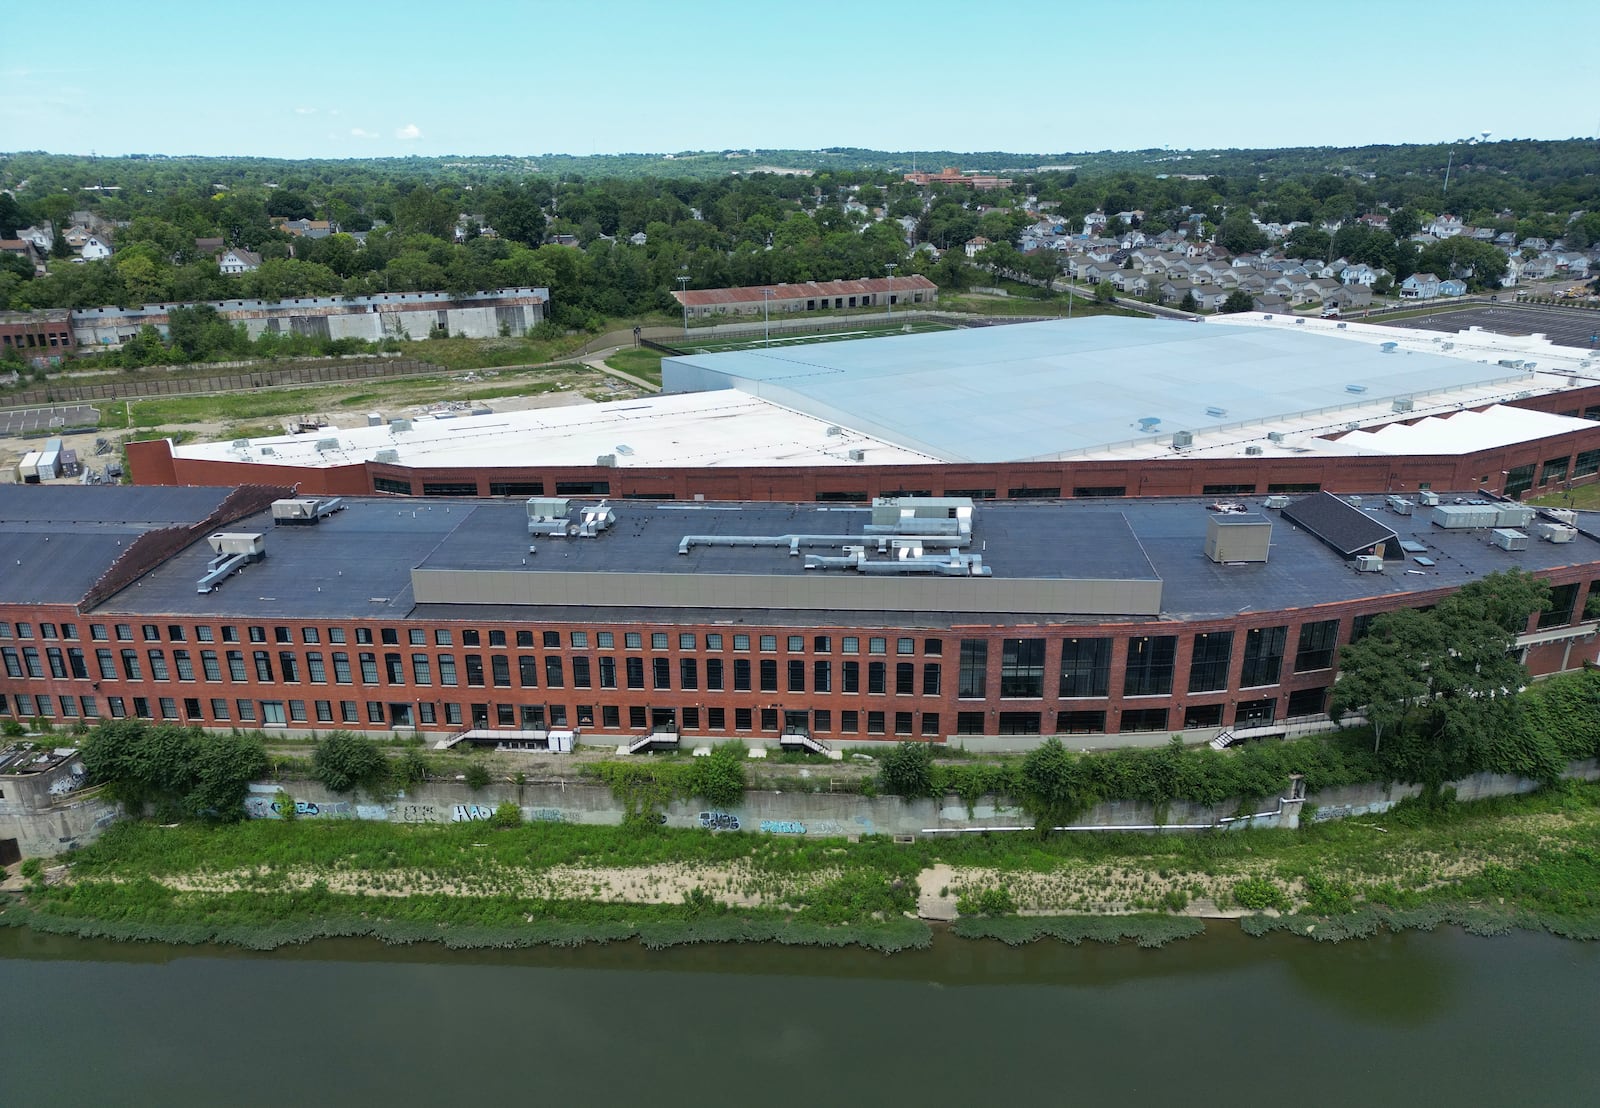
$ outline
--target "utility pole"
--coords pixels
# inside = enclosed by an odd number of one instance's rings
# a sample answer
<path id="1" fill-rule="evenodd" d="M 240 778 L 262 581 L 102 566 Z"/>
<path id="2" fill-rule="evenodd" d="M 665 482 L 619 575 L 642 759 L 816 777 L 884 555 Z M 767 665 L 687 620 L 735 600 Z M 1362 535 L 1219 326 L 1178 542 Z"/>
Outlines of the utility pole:
<path id="1" fill-rule="evenodd" d="M 684 337 L 688 338 L 687 305 L 686 299 L 682 294 L 686 292 L 686 287 L 690 277 L 685 273 L 681 273 L 676 279 L 679 285 L 680 295 L 683 311 L 683 325 Z"/>
<path id="2" fill-rule="evenodd" d="M 891 283 L 891 288 L 887 289 L 885 293 L 887 309 L 886 316 L 892 319 L 892 314 L 893 292 Z M 885 267 L 888 277 L 892 284 L 893 273 L 897 267 L 897 263 L 886 263 Z"/>
<path id="3" fill-rule="evenodd" d="M 762 291 L 763 299 L 764 341 L 764 346 L 770 347 L 770 323 L 768 310 L 768 306 L 772 293 L 772 289 L 763 287 Z"/>

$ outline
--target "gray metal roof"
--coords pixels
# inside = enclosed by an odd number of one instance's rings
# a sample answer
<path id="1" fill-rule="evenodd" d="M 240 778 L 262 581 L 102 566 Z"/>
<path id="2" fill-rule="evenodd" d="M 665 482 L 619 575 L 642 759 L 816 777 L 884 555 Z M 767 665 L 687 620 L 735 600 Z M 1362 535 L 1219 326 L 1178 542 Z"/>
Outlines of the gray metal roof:
<path id="1" fill-rule="evenodd" d="M 1060 458 L 1107 445 L 1185 430 L 1198 433 L 1290 415 L 1367 405 L 1377 400 L 1448 390 L 1518 376 L 1501 367 L 1423 353 L 1383 353 L 1372 345 L 1291 330 L 1108 317 L 904 335 L 870 342 L 828 343 L 672 358 L 663 362 L 666 392 L 735 388 L 948 461 L 993 462 Z"/>

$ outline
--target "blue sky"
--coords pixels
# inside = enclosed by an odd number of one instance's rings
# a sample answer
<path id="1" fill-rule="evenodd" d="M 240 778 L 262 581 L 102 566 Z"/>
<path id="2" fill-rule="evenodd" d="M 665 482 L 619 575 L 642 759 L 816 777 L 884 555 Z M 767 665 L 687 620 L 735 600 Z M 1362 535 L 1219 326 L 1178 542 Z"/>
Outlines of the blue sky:
<path id="1" fill-rule="evenodd" d="M 0 25 L 9 48 L 0 60 L 0 150 L 333 157 L 408 155 L 658 152 L 752 147 L 1001 150 L 1045 153 L 1157 147 L 1259 147 L 1449 141 L 1490 130 L 1494 139 L 1594 136 L 1600 126 L 1600 2 L 1544 0 L 1529 7 L 1465 0 L 1448 5 L 1348 0 L 1329 6 L 1219 0 L 1082 0 L 828 4 L 717 0 L 458 0 L 448 3 L 277 0 L 268 5 L 162 0 L 146 5 L 78 0 L 67 18 L 53 5 L 14 0 Z"/>

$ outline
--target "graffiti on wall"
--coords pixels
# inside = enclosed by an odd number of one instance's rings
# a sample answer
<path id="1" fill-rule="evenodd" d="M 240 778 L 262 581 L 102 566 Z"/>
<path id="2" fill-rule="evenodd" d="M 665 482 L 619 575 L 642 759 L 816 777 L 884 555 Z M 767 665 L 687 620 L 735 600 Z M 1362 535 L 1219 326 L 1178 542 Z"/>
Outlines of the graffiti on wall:
<path id="1" fill-rule="evenodd" d="M 67 773 L 56 778 L 48 787 L 49 795 L 53 798 L 61 798 L 83 787 L 86 779 L 85 767 L 80 763 L 73 763 L 68 769 Z"/>
<path id="2" fill-rule="evenodd" d="M 788 820 L 761 820 L 760 825 L 760 830 L 765 833 L 780 834 L 804 835 L 808 832 L 806 826 L 803 822 Z"/>
<path id="3" fill-rule="evenodd" d="M 562 810 L 554 808 L 531 808 L 526 810 L 526 817 L 529 821 L 540 822 L 567 822 Z"/>
<path id="4" fill-rule="evenodd" d="M 451 822 L 464 822 L 487 821 L 494 815 L 494 808 L 486 805 L 472 804 L 455 804 L 452 809 Z"/>
<path id="5" fill-rule="evenodd" d="M 700 811 L 697 817 L 698 825 L 702 828 L 712 830 L 729 830 L 736 831 L 740 829 L 741 825 L 737 816 L 731 813 L 719 810 Z"/>
<path id="6" fill-rule="evenodd" d="M 349 818 L 352 814 L 352 804 L 343 801 L 329 802 L 292 801 L 295 818 Z M 244 801 L 247 817 L 254 819 L 266 819 L 283 818 L 283 808 L 277 799 L 259 795 L 247 797 Z"/>

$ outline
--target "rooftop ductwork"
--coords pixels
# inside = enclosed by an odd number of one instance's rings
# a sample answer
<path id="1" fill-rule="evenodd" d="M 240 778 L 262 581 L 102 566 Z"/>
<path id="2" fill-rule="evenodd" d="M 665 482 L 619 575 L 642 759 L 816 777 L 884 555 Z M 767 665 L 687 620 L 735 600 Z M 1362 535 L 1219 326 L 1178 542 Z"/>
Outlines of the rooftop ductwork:
<path id="1" fill-rule="evenodd" d="M 616 520 L 615 513 L 603 499 L 598 505 L 580 508 L 575 516 L 568 498 L 534 497 L 527 501 L 528 535 L 553 537 L 592 538 L 613 526 Z"/>

